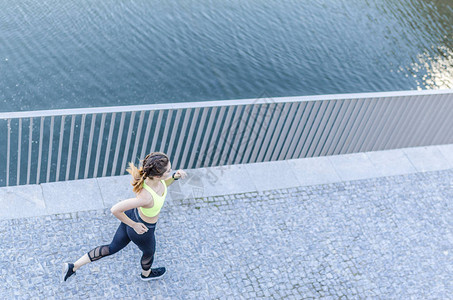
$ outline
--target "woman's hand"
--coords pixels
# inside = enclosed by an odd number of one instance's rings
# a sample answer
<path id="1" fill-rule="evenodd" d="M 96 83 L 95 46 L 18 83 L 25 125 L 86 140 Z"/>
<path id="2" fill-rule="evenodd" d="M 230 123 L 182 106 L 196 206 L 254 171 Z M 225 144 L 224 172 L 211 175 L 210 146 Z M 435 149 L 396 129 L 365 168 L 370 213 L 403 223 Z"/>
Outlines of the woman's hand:
<path id="1" fill-rule="evenodd" d="M 143 234 L 147 232 L 148 230 L 148 229 L 143 223 L 135 222 L 137 223 L 133 224 L 132 228 L 134 229 L 137 234 Z"/>
<path id="2" fill-rule="evenodd" d="M 183 178 L 184 179 L 187 175 L 188 174 L 184 171 L 180 169 L 181 170 L 178 170 L 174 173 L 174 177 L 177 179 Z"/>

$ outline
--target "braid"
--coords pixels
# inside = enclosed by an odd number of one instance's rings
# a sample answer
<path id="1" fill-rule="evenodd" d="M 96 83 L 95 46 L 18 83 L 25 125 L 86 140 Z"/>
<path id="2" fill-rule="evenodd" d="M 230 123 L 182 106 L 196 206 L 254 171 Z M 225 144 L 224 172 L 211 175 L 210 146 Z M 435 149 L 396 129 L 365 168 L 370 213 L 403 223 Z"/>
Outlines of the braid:
<path id="1" fill-rule="evenodd" d="M 143 183 L 146 178 L 153 179 L 153 176 L 160 176 L 165 173 L 165 169 L 169 162 L 169 158 L 165 153 L 159 152 L 153 152 L 148 154 L 142 162 L 142 166 L 139 170 L 132 162 L 129 163 L 129 167 L 126 172 L 130 173 L 133 177 L 133 181 L 131 183 L 133 187 L 133 191 L 136 193 L 140 192 L 143 187 Z"/>

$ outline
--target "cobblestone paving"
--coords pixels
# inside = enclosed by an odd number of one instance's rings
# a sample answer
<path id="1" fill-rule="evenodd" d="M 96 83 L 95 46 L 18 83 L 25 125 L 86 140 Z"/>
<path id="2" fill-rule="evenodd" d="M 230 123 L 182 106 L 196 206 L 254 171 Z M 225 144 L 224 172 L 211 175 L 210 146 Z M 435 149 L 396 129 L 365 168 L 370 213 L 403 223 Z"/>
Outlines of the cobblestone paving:
<path id="1" fill-rule="evenodd" d="M 436 172 L 423 173 L 334 184 L 278 190 L 262 193 L 247 193 L 203 199 L 192 199 L 166 204 L 156 230 L 157 252 L 154 266 L 167 266 L 168 273 L 160 281 L 144 282 L 139 279 L 140 267 L 140 251 L 132 243 L 119 253 L 83 267 L 72 280 L 63 284 L 59 281 L 62 262 L 75 260 L 81 255 L 97 245 L 109 243 L 119 223 L 108 210 L 1 221 L 0 237 L 1 241 L 0 262 L 1 268 L 0 299 L 86 299 L 253 299 L 257 298 L 276 299 L 356 299 L 369 298 L 392 299 L 447 299 L 453 297 L 453 170 Z"/>

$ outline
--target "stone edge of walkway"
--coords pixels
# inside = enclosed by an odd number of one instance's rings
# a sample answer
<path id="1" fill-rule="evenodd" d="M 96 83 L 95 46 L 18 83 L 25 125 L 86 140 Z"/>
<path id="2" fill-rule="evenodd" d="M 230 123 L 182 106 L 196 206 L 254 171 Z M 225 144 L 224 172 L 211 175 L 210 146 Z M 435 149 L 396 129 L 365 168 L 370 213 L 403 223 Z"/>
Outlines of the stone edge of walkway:
<path id="1" fill-rule="evenodd" d="M 453 169 L 453 144 L 432 146 L 408 148 L 371 152 L 267 162 L 194 169 L 186 170 L 188 176 L 183 180 L 175 182 L 168 190 L 168 201 L 190 198 L 202 198 L 242 193 L 260 192 L 271 190 L 342 182 L 441 170 Z M 118 176 L 20 186 L 6 187 L 0 188 L 0 204 L 3 208 L 0 213 L 0 220 L 60 214 L 109 208 L 117 202 L 134 196 L 130 184 L 130 175 Z"/>

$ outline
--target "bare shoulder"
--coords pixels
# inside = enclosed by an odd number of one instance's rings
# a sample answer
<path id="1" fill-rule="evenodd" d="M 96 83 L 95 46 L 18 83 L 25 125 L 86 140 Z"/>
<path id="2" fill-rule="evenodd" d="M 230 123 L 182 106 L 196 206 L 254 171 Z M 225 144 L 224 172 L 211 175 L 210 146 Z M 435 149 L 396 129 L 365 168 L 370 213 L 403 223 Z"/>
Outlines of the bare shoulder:
<path id="1" fill-rule="evenodd" d="M 151 194 L 144 189 L 143 189 L 138 193 L 136 194 L 136 198 L 137 198 L 139 202 L 143 204 L 142 206 L 152 205 L 153 203 L 153 199 Z"/>

